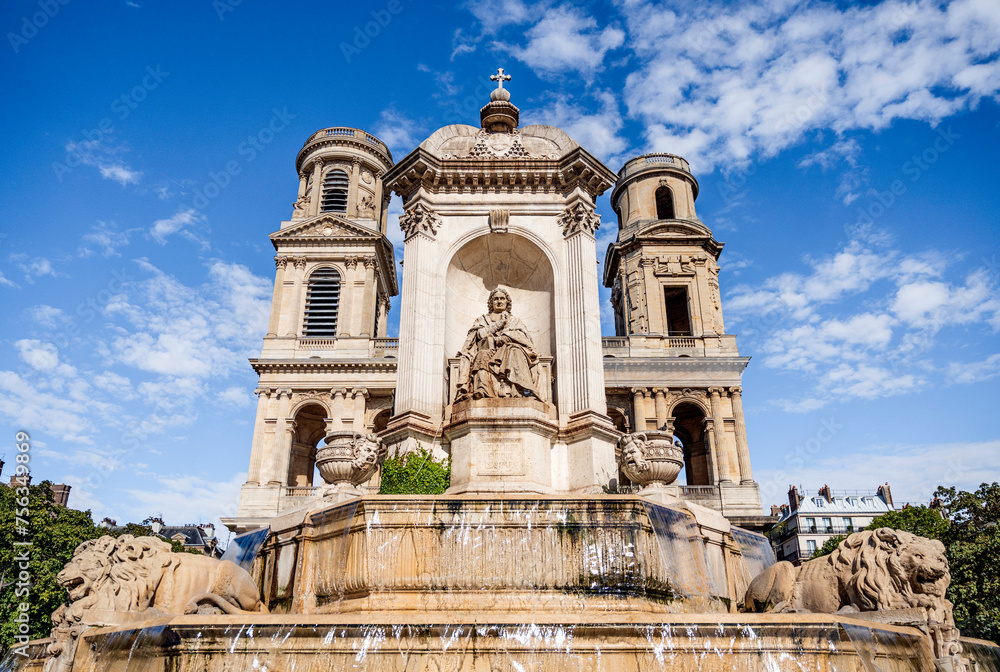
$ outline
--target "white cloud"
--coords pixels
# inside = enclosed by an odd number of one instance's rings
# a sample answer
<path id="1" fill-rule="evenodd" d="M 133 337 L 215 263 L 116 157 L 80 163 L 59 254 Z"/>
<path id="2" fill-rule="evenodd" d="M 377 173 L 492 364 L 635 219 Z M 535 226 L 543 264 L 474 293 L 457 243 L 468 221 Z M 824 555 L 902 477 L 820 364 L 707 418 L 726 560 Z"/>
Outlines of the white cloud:
<path id="1" fill-rule="evenodd" d="M 600 110 L 591 112 L 578 105 L 573 104 L 560 98 L 553 103 L 544 107 L 534 109 L 526 116 L 522 125 L 533 124 L 544 124 L 561 128 L 583 147 L 592 152 L 602 161 L 620 165 L 623 161 L 622 156 L 628 147 L 626 139 L 620 134 L 623 128 L 623 121 L 614 95 L 609 91 L 601 91 L 591 97 L 600 103 Z"/>
<path id="2" fill-rule="evenodd" d="M 149 231 L 150 235 L 161 245 L 165 245 L 167 241 L 167 237 L 182 230 L 191 225 L 199 223 L 205 220 L 205 216 L 194 209 L 181 207 L 174 215 L 169 218 L 155 221 Z"/>
<path id="3" fill-rule="evenodd" d="M 403 154 L 413 150 L 419 142 L 418 135 L 420 128 L 418 124 L 394 107 L 389 107 L 382 111 L 379 119 L 374 128 L 373 133 L 385 143 L 394 153 Z"/>
<path id="4" fill-rule="evenodd" d="M 120 231 L 114 222 L 107 222 L 99 221 L 89 232 L 82 237 L 85 242 L 100 247 L 102 255 L 106 258 L 120 256 L 119 249 L 128 245 L 132 230 Z"/>
<path id="5" fill-rule="evenodd" d="M 107 353 L 112 360 L 145 371 L 170 377 L 202 379 L 209 377 L 224 377 L 245 365 L 245 360 L 260 347 L 260 339 L 266 330 L 271 292 L 271 281 L 253 275 L 247 268 L 237 264 L 214 262 L 209 269 L 210 281 L 198 289 L 188 287 L 147 263 L 142 266 L 153 276 L 137 285 L 140 295 L 134 304 L 127 297 L 110 303 L 104 310 L 107 316 L 122 315 L 131 325 L 131 331 L 113 339 Z"/>
<path id="6" fill-rule="evenodd" d="M 122 145 L 116 145 L 103 139 L 89 141 L 69 142 L 65 147 L 67 154 L 74 157 L 81 164 L 96 167 L 103 178 L 113 180 L 124 186 L 138 183 L 143 173 L 130 168 L 120 157 L 128 150 Z"/>
<path id="7" fill-rule="evenodd" d="M 1000 290 L 986 269 L 975 270 L 960 283 L 945 277 L 951 259 L 940 253 L 907 254 L 887 246 L 878 233 L 853 240 L 832 256 L 806 260 L 808 273 L 788 272 L 768 278 L 756 286 L 738 285 L 725 302 L 734 332 L 756 341 L 749 346 L 764 354 L 763 365 L 809 376 L 805 396 L 776 401 L 776 405 L 790 412 L 808 412 L 835 400 L 879 398 L 908 393 L 925 387 L 945 369 L 935 348 L 936 336 L 941 329 L 981 325 L 994 332 L 1000 329 Z M 953 363 L 948 382 L 971 382 L 988 375 L 993 362 L 988 361 L 959 376 Z"/>
<path id="8" fill-rule="evenodd" d="M 56 271 L 49 259 L 42 257 L 29 258 L 28 255 L 19 253 L 11 255 L 11 259 L 17 262 L 18 266 L 22 272 L 26 281 L 34 285 L 35 279 L 47 276 L 57 277 L 59 275 Z"/>
<path id="9" fill-rule="evenodd" d="M 242 407 L 248 407 L 253 405 L 254 400 L 250 392 L 247 388 L 240 386 L 231 386 L 219 393 L 218 398 L 222 403 L 233 406 Z"/>
<path id="10" fill-rule="evenodd" d="M 63 310 L 44 304 L 30 307 L 27 311 L 29 318 L 38 325 L 49 328 L 55 327 L 60 319 L 63 319 Z"/>
<path id="11" fill-rule="evenodd" d="M 1000 353 L 994 354 L 979 362 L 950 362 L 948 369 L 948 376 L 953 382 L 965 384 L 980 382 L 1000 376 Z"/>
<path id="12" fill-rule="evenodd" d="M 21 359 L 34 369 L 40 371 L 51 371 L 57 367 L 59 363 L 58 351 L 55 345 L 34 339 L 22 339 L 15 342 L 15 347 L 18 349 Z"/>
<path id="13" fill-rule="evenodd" d="M 527 45 L 500 45 L 543 77 L 552 77 L 563 73 L 577 71 L 587 82 L 592 81 L 596 72 L 601 70 L 606 53 L 619 47 L 625 42 L 625 32 L 611 25 L 600 29 L 596 20 L 573 6 L 567 4 L 547 10 L 537 22 L 526 33 Z"/>
<path id="14" fill-rule="evenodd" d="M 897 509 L 906 503 L 927 504 L 937 486 L 954 486 L 966 490 L 975 490 L 982 482 L 994 482 L 1000 467 L 1000 441 L 884 446 L 869 446 L 855 452 L 832 450 L 810 457 L 804 466 L 791 460 L 787 469 L 755 469 L 755 477 L 760 485 L 765 505 L 772 503 L 783 503 L 789 484 L 804 484 L 811 493 L 824 484 L 829 484 L 832 489 L 865 487 L 859 480 L 859 473 L 870 480 L 867 486 L 873 490 L 882 483 L 889 482 Z"/>
<path id="15" fill-rule="evenodd" d="M 93 426 L 90 420 L 92 409 L 87 402 L 66 394 L 56 394 L 46 391 L 28 379 L 12 371 L 0 371 L 0 415 L 7 417 L 12 423 L 30 432 L 42 431 L 52 436 L 57 436 L 64 441 L 75 441 L 90 444 Z"/>
<path id="16" fill-rule="evenodd" d="M 777 0 L 739 5 L 687 5 L 682 12 L 648 0 L 619 0 L 629 33 L 628 45 L 642 66 L 628 77 L 624 93 L 628 109 L 645 123 L 649 150 L 682 152 L 704 172 L 713 166 L 771 156 L 795 144 L 814 129 L 833 129 L 838 135 L 857 129 L 883 129 L 897 119 L 913 119 L 936 123 L 955 112 L 975 105 L 981 96 L 995 96 L 1000 88 L 1000 65 L 997 60 L 1000 37 L 1000 16 L 993 2 L 960 0 L 944 5 L 926 0 L 911 2 L 886 0 L 874 5 L 837 6 L 827 3 L 800 6 Z M 849 188 L 843 195 L 848 200 L 853 193 Z"/>
<path id="17" fill-rule="evenodd" d="M 214 522 L 217 530 L 223 529 L 218 518 L 235 515 L 240 489 L 246 480 L 246 472 L 238 473 L 226 481 L 215 481 L 187 472 L 172 475 L 160 476 L 155 479 L 162 486 L 159 490 L 152 487 L 126 490 L 134 504 L 126 510 L 127 516 L 131 519 L 141 520 L 150 515 L 162 514 L 168 524 L 178 525 Z"/>

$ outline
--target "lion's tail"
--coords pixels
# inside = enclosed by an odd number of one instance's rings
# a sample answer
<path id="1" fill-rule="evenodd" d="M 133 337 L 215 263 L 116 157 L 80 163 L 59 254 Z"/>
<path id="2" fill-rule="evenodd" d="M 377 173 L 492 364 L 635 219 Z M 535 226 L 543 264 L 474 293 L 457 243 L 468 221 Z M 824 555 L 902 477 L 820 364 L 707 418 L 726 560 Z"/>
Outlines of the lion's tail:
<path id="1" fill-rule="evenodd" d="M 188 602 L 184 610 L 184 614 L 191 614 L 197 611 L 199 604 L 207 602 L 217 607 L 227 614 L 240 614 L 253 613 L 244 610 L 221 597 L 213 593 L 206 592 L 195 596 Z"/>

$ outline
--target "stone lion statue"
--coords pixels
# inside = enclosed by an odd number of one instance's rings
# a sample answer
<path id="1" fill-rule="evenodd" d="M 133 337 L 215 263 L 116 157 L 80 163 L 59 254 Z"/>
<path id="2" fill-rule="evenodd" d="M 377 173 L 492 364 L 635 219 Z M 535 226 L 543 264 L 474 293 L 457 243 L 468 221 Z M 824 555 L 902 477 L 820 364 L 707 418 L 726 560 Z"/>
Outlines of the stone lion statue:
<path id="1" fill-rule="evenodd" d="M 944 597 L 951 580 L 943 543 L 906 532 L 884 528 L 874 530 L 857 532 L 847 537 L 832 554 L 803 563 L 799 568 L 788 562 L 778 562 L 754 578 L 748 588 L 742 604 L 744 611 L 843 613 L 923 609 L 936 654 L 940 659 L 955 656 L 961 652 L 953 617 L 953 604 Z"/>
<path id="2" fill-rule="evenodd" d="M 106 536 L 80 544 L 69 562 L 57 576 L 58 583 L 67 590 L 69 601 L 52 614 L 54 643 L 48 647 L 48 653 L 58 659 L 46 668 L 56 670 L 71 667 L 77 638 L 82 631 L 93 625 L 112 625 L 123 620 L 123 614 L 178 615 L 196 613 L 268 613 L 248 572 L 234 563 L 199 555 L 171 552 L 170 544 L 159 538 L 124 535 L 118 538 Z"/>

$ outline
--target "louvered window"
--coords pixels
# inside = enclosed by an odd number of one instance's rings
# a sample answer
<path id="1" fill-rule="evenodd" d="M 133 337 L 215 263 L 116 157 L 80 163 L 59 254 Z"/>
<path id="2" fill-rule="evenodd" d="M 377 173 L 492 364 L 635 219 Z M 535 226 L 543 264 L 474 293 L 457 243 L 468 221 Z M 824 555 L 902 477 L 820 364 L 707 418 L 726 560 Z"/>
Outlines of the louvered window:
<path id="1" fill-rule="evenodd" d="M 346 212 L 349 184 L 349 178 L 346 172 L 339 170 L 331 170 L 325 177 L 323 181 L 321 211 Z"/>
<path id="2" fill-rule="evenodd" d="M 340 276 L 336 270 L 328 268 L 316 270 L 310 277 L 307 292 L 303 336 L 308 337 L 335 337 L 337 332 L 337 322 L 339 307 L 341 285 Z"/>

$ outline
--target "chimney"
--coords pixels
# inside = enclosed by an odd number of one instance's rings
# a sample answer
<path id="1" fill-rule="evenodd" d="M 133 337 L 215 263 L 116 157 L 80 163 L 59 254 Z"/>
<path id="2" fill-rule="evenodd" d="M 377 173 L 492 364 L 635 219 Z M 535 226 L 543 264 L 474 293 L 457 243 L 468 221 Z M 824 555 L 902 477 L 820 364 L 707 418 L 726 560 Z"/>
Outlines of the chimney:
<path id="1" fill-rule="evenodd" d="M 771 515 L 774 516 L 779 516 L 781 513 L 782 507 L 778 505 L 771 505 Z"/>
<path id="2" fill-rule="evenodd" d="M 5 463 L 4 462 L 1 458 L 0 461 L 0 475 L 2 475 L 3 467 Z"/>
<path id="3" fill-rule="evenodd" d="M 832 502 L 832 493 L 828 485 L 825 485 L 819 490 L 818 494 L 826 499 L 827 502 L 830 503 Z"/>
<path id="4" fill-rule="evenodd" d="M 51 489 L 53 496 L 53 500 L 55 505 L 64 507 L 68 506 L 68 502 L 71 486 L 64 484 L 52 484 Z"/>
<path id="5" fill-rule="evenodd" d="M 790 510 L 793 513 L 798 510 L 798 506 L 804 500 L 804 495 L 799 494 L 798 488 L 795 486 L 790 486 L 788 493 L 788 497 Z"/>
<path id="6" fill-rule="evenodd" d="M 884 500 L 891 511 L 895 509 L 892 498 L 889 484 L 885 482 L 885 484 L 878 487 L 878 496 Z"/>
<path id="7" fill-rule="evenodd" d="M 31 485 L 31 477 L 29 473 L 23 476 L 19 476 L 15 474 L 10 477 L 10 487 L 25 487 Z"/>

